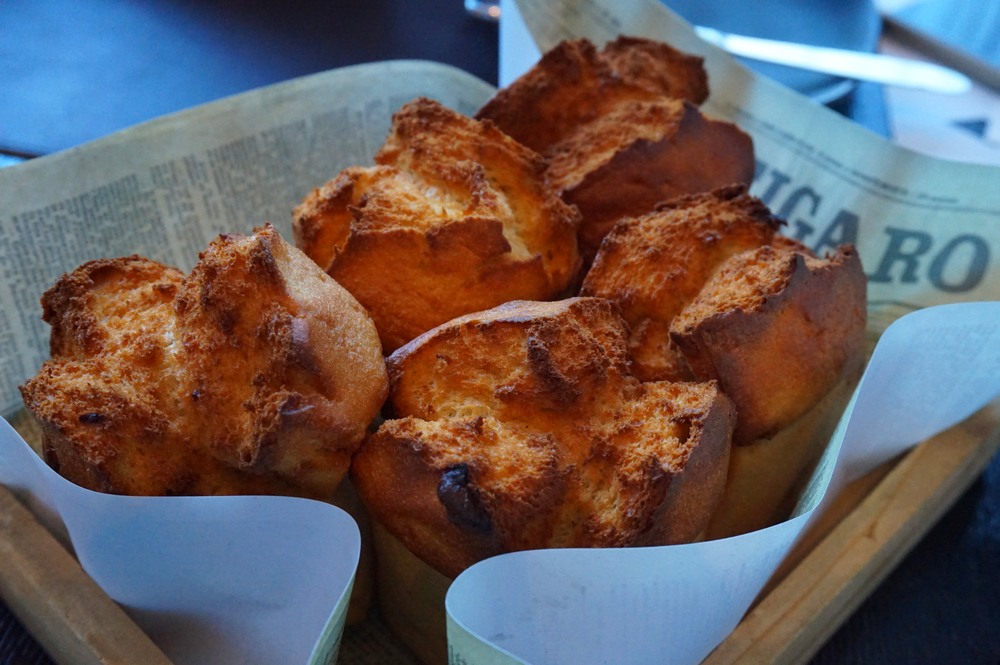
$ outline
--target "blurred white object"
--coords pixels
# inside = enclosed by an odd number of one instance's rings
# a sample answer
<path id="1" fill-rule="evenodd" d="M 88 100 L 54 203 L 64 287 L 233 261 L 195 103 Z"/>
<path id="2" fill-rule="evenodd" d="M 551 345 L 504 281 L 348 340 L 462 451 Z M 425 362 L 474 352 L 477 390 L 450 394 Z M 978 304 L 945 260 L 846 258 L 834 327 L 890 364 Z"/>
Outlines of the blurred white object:
<path id="1" fill-rule="evenodd" d="M 887 88 L 885 100 L 889 126 L 894 142 L 921 153 L 955 161 L 1000 166 L 1000 94 L 986 86 L 976 83 L 970 91 L 960 96 L 944 97 L 919 90 L 902 88 Z M 884 53 L 912 58 L 928 58 L 925 54 L 901 44 L 889 38 L 883 38 L 879 48 Z"/>
<path id="2" fill-rule="evenodd" d="M 701 38 L 722 48 L 735 55 L 754 60 L 854 80 L 864 80 L 891 85 L 917 88 L 934 92 L 956 94 L 967 91 L 971 86 L 970 80 L 964 75 L 939 65 L 884 56 L 854 49 L 835 48 L 734 34 L 707 27 L 698 26 L 696 30 Z M 789 79 L 786 83 L 823 102 L 830 102 L 848 89 L 834 81 L 798 79 L 793 76 L 783 75 Z M 502 10 L 499 3 L 476 0 L 465 0 L 465 9 L 474 16 L 493 21 L 499 20 Z M 764 70 L 765 74 L 782 78 L 782 70 Z M 863 18 L 868 19 L 867 13 L 862 12 Z M 863 25 L 870 22 L 862 19 Z"/>
<path id="3" fill-rule="evenodd" d="M 852 51 L 772 40 L 727 33 L 711 28 L 699 26 L 694 29 L 701 38 L 735 55 L 860 80 L 950 94 L 960 94 L 971 89 L 971 81 L 965 75 L 942 66 L 910 59 L 857 51 Z"/>
<path id="4" fill-rule="evenodd" d="M 1000 26 L 1000 0 L 979 0 L 974 3 L 949 0 L 875 0 L 876 6 L 883 16 L 885 34 L 901 44 L 926 55 L 929 59 L 962 72 L 978 83 L 1000 93 L 1000 42 L 996 39 Z"/>
<path id="5" fill-rule="evenodd" d="M 663 5 L 692 25 L 702 25 L 725 31 L 774 40 L 873 53 L 878 42 L 881 22 L 871 0 L 837 0 L 821 1 L 811 0 L 803 5 L 799 0 L 757 0 L 752 3 L 733 2 L 729 0 L 662 0 Z M 856 84 L 855 80 L 828 73 L 746 58 L 744 64 L 757 72 L 823 104 L 830 104 L 842 98 L 852 91 Z M 504 37 L 504 23 L 509 18 L 505 13 L 519 14 L 515 3 L 504 0 L 499 3 L 505 19 L 501 23 L 501 41 Z"/>

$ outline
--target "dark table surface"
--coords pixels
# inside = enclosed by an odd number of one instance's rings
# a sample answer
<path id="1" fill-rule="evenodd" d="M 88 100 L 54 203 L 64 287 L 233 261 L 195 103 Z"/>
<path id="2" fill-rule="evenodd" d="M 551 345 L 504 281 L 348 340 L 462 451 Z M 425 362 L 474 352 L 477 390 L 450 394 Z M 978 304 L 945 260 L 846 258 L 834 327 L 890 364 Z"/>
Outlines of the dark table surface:
<path id="1" fill-rule="evenodd" d="M 359 0 L 336 2 L 294 0 L 284 3 L 219 0 L 92 0 L 84 4 L 63 0 L 5 0 L 0 6 L 0 153 L 29 156 L 55 152 L 163 114 L 277 81 L 350 64 L 397 58 L 430 59 L 455 65 L 496 84 L 498 27 L 469 17 L 458 0 Z M 816 664 L 979 663 L 1000 665 L 1000 456 L 813 658 Z M 52 662 L 0 602 L 0 665 L 37 665 Z M 888 134 L 881 89 L 864 84 L 834 108 L 881 134 Z"/>

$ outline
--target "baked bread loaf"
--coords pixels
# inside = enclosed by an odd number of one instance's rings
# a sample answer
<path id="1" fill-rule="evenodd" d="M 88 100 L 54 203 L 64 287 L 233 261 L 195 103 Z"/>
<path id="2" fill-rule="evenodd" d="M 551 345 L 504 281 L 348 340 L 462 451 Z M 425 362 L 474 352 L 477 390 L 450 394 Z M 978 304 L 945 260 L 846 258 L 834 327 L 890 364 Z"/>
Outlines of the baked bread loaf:
<path id="1" fill-rule="evenodd" d="M 387 378 L 377 334 L 371 321 L 358 302 L 267 224 L 249 236 L 225 235 L 212 242 L 189 275 L 139 256 L 92 261 L 59 279 L 42 297 L 43 319 L 51 325 L 51 359 L 21 389 L 26 407 L 42 425 L 44 458 L 62 475 L 84 487 L 103 492 L 143 495 L 194 495 L 264 493 L 303 495 L 329 500 L 347 472 L 350 458 L 386 397 Z"/>
<path id="2" fill-rule="evenodd" d="M 659 206 L 655 211 L 623 221 L 614 227 L 604 240 L 600 250 L 582 285 L 581 294 L 607 298 L 617 303 L 630 329 L 630 351 L 633 373 L 642 380 L 693 380 L 695 376 L 670 337 L 670 324 L 697 296 L 711 276 L 733 255 L 772 243 L 782 223 L 759 199 L 748 194 L 744 186 L 734 185 L 708 192 L 680 197 Z"/>
<path id="3" fill-rule="evenodd" d="M 707 535 L 721 537 L 766 526 L 781 515 L 782 503 L 819 457 L 861 373 L 866 353 L 866 281 L 857 252 L 848 245 L 821 259 L 801 243 L 777 234 L 782 222 L 740 185 L 705 193 L 686 196 L 660 205 L 652 214 L 620 220 L 605 239 L 581 290 L 583 295 L 607 298 L 617 303 L 630 327 L 630 350 L 635 373 L 645 380 L 715 380 L 736 406 L 737 416 L 726 495 Z"/>
<path id="4" fill-rule="evenodd" d="M 589 265 L 604 237 L 619 218 L 649 213 L 657 203 L 686 194 L 707 191 L 734 183 L 750 184 L 755 170 L 753 139 L 734 124 L 706 117 L 697 107 L 707 96 L 707 81 L 700 59 L 678 54 L 665 45 L 636 38 L 620 38 L 599 52 L 587 41 L 565 42 L 544 57 L 531 70 L 495 96 L 476 115 L 492 120 L 505 132 L 541 152 L 548 162 L 547 178 L 553 188 L 582 214 L 579 237 L 584 264 Z"/>
<path id="5" fill-rule="evenodd" d="M 859 373 L 865 352 L 866 284 L 858 255 L 851 246 L 841 247 L 828 258 L 818 258 L 802 244 L 776 234 L 782 222 L 742 187 L 734 186 L 670 201 L 646 216 L 622 220 L 609 234 L 583 284 L 581 294 L 607 298 L 618 303 L 631 331 L 630 348 L 636 374 L 645 380 L 716 380 L 736 405 L 739 416 L 734 441 L 738 446 L 772 435 L 798 418 L 845 376 Z"/>
<path id="6" fill-rule="evenodd" d="M 583 127 L 545 153 L 549 161 L 548 177 L 552 186 L 566 202 L 577 207 L 582 217 L 579 235 L 582 256 L 589 265 L 605 236 L 619 219 L 641 215 L 653 210 L 657 204 L 686 194 L 708 191 L 735 183 L 750 184 L 755 167 L 752 139 L 734 124 L 709 118 L 688 102 L 674 99 L 664 100 L 623 104 Z"/>
<path id="7" fill-rule="evenodd" d="M 511 84 L 499 90 L 476 114 L 476 119 L 489 119 L 519 142 L 542 154 L 577 131 L 579 127 L 600 118 L 624 103 L 638 101 L 655 101 L 667 98 L 683 99 L 699 106 L 708 96 L 708 82 L 702 58 L 681 52 L 664 43 L 637 37 L 620 36 L 599 50 L 587 39 L 565 40 L 543 55 L 533 67 Z"/>
<path id="8" fill-rule="evenodd" d="M 625 546 L 689 542 L 701 535 L 725 485 L 734 410 L 715 383 L 640 383 L 628 370 L 626 327 L 609 301 L 595 298 L 576 298 L 548 303 L 518 301 L 455 319 L 418 337 L 388 357 L 391 414 L 355 455 L 351 472 L 354 485 L 375 519 L 426 563 L 450 577 L 484 557 L 509 551 L 549 547 Z"/>
<path id="9" fill-rule="evenodd" d="M 733 443 L 741 445 L 772 436 L 799 418 L 845 377 L 859 378 L 865 357 L 866 337 L 866 283 L 857 252 L 850 246 L 842 246 L 825 259 L 769 245 L 732 256 L 711 278 L 691 304 L 673 320 L 669 334 L 697 378 L 715 378 L 737 405 L 739 416 Z"/>
<path id="10" fill-rule="evenodd" d="M 353 294 L 371 312 L 387 354 L 426 330 L 462 314 L 487 309 L 513 299 L 547 300 L 559 296 L 577 276 L 580 263 L 576 238 L 577 214 L 544 185 L 544 162 L 537 154 L 508 137 L 490 123 L 474 121 L 428 99 L 418 99 L 403 106 L 394 116 L 391 133 L 375 157 L 376 166 L 349 168 L 310 194 L 292 215 L 296 245 Z"/>

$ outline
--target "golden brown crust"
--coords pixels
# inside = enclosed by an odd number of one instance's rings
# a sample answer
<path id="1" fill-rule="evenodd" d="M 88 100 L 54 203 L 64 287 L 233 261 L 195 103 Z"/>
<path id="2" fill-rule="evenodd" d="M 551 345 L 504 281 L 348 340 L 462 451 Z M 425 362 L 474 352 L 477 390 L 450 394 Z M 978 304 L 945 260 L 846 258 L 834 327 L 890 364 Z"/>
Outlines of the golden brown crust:
<path id="1" fill-rule="evenodd" d="M 51 326 L 50 355 L 68 358 L 84 358 L 102 352 L 108 343 L 116 345 L 118 351 L 128 352 L 131 347 L 142 346 L 138 339 L 119 336 L 127 334 L 121 329 L 118 335 L 112 335 L 108 329 L 128 328 L 141 335 L 136 312 L 143 311 L 149 316 L 160 317 L 169 316 L 169 308 L 183 280 L 182 272 L 135 255 L 118 259 L 101 259 L 88 262 L 76 271 L 62 276 L 53 287 L 44 293 L 41 300 L 43 320 Z M 112 292 L 120 295 L 113 299 L 104 296 Z"/>
<path id="2" fill-rule="evenodd" d="M 357 298 L 372 314 L 387 353 L 432 327 L 464 313 L 486 309 L 512 299 L 548 299 L 558 296 L 576 276 L 580 262 L 576 242 L 577 213 L 544 186 L 544 163 L 538 155 L 509 138 L 490 123 L 476 122 L 427 99 L 418 99 L 402 107 L 394 117 L 392 131 L 376 157 L 377 166 L 349 168 L 310 195 L 292 214 L 296 244 Z"/>
<path id="3" fill-rule="evenodd" d="M 352 466 L 352 476 L 374 517 L 420 557 L 451 578 L 475 562 L 504 550 L 503 536 L 510 535 L 512 541 L 529 539 L 533 533 L 551 533 L 553 517 L 538 510 L 535 502 L 549 504 L 561 498 L 564 471 L 558 469 L 554 443 L 540 436 L 526 436 L 492 418 L 479 417 L 465 419 L 455 418 L 439 421 L 426 421 L 410 417 L 386 421 L 365 443 Z M 504 492 L 503 478 L 512 474 L 512 466 L 522 475 L 517 492 Z"/>
<path id="4" fill-rule="evenodd" d="M 716 379 L 737 405 L 739 418 L 733 443 L 746 444 L 774 434 L 800 417 L 843 379 L 860 374 L 865 354 L 866 306 L 866 281 L 858 255 L 852 246 L 843 246 L 824 260 L 782 248 L 767 246 L 733 256 L 709 281 L 696 298 L 671 324 L 670 337 L 679 348 L 696 376 Z"/>
<path id="5" fill-rule="evenodd" d="M 741 445 L 732 447 L 725 491 L 705 533 L 705 539 L 725 538 L 764 528 L 788 518 L 798 503 L 805 485 L 825 450 L 860 377 L 848 375 L 800 417 L 771 437 L 755 441 L 750 445 Z"/>
<path id="6" fill-rule="evenodd" d="M 478 112 L 476 118 L 492 120 L 506 133 L 537 152 L 543 153 L 575 131 L 581 125 L 592 121 L 625 101 L 653 100 L 666 97 L 684 99 L 698 105 L 708 97 L 707 79 L 701 58 L 682 53 L 665 44 L 641 38 L 620 37 L 599 51 L 586 39 L 564 41 L 545 54 L 534 67 L 510 85 L 502 89 Z"/>
<path id="7" fill-rule="evenodd" d="M 728 258 L 740 252 L 772 243 L 782 222 L 759 200 L 749 195 L 744 186 L 729 186 L 710 192 L 681 197 L 661 205 L 658 210 L 639 217 L 621 220 L 606 237 L 581 289 L 581 295 L 607 298 L 617 303 L 630 329 L 630 354 L 633 361 L 633 372 L 642 380 L 695 380 L 681 353 L 669 339 L 670 324 L 697 296 L 708 280 Z"/>
<path id="8" fill-rule="evenodd" d="M 713 383 L 639 383 L 628 371 L 625 327 L 610 302 L 600 298 L 577 298 L 552 303 L 516 302 L 454 320 L 417 338 L 389 357 L 393 418 L 384 422 L 355 455 L 351 473 L 355 485 L 376 519 L 420 557 L 451 577 L 476 561 L 501 552 L 541 547 L 618 546 L 691 541 L 703 530 L 724 485 L 734 413 L 730 402 Z"/>
<path id="9" fill-rule="evenodd" d="M 865 355 L 866 282 L 855 250 L 843 246 L 831 257 L 820 259 L 802 243 L 777 233 L 783 223 L 742 186 L 732 186 L 705 193 L 681 197 L 658 205 L 655 213 L 620 220 L 604 240 L 580 292 L 616 301 L 630 327 L 630 353 L 636 375 L 645 380 L 715 380 L 735 405 L 737 418 L 726 491 L 706 535 L 722 538 L 766 526 L 785 513 L 786 501 L 817 460 L 860 373 Z"/>
<path id="10" fill-rule="evenodd" d="M 617 220 L 627 216 L 638 216 L 653 210 L 657 204 L 683 195 L 707 191 L 733 184 L 750 184 L 755 168 L 752 138 L 733 124 L 708 118 L 687 101 L 663 99 L 652 102 L 638 102 L 621 105 L 571 134 L 548 152 L 550 181 L 566 202 L 576 206 L 582 217 L 579 235 L 582 254 L 587 265 L 592 260 L 605 236 Z"/>
<path id="11" fill-rule="evenodd" d="M 541 429 L 560 420 L 568 409 L 585 416 L 606 393 L 615 394 L 635 387 L 636 382 L 628 373 L 628 361 L 621 319 L 608 301 L 590 298 L 549 302 L 512 301 L 492 309 L 457 318 L 413 340 L 386 360 L 391 386 L 389 402 L 395 413 L 429 420 L 462 415 L 481 415 L 486 408 L 503 420 L 530 418 Z"/>
<path id="12" fill-rule="evenodd" d="M 494 121 L 503 131 L 543 154 L 549 162 L 548 179 L 554 189 L 581 213 L 580 244 L 585 266 L 590 264 L 602 239 L 619 218 L 648 213 L 657 203 L 685 194 L 706 191 L 735 183 L 750 184 L 755 168 L 752 138 L 733 124 L 704 116 L 696 107 L 708 96 L 707 81 L 700 59 L 678 53 L 669 46 L 639 38 L 621 37 L 598 51 L 588 40 L 565 41 L 543 56 L 536 66 L 489 101 L 476 116 Z"/>
<path id="13" fill-rule="evenodd" d="M 679 198 L 660 205 L 655 213 L 620 221 L 606 238 L 583 284 L 581 294 L 615 300 L 630 328 L 630 352 L 636 375 L 645 380 L 716 380 L 736 405 L 739 416 L 733 443 L 744 445 L 774 434 L 798 418 L 843 379 L 858 371 L 865 355 L 866 282 L 857 254 L 852 247 L 842 247 L 832 257 L 820 259 L 798 241 L 777 234 L 781 221 L 741 186 L 733 186 Z"/>
<path id="14" fill-rule="evenodd" d="M 98 491 L 133 494 L 291 493 L 329 498 L 345 473 L 353 452 L 384 399 L 388 385 L 376 331 L 361 306 L 296 249 L 289 247 L 269 225 L 249 236 L 225 235 L 210 244 L 189 276 L 141 257 L 89 262 L 62 278 L 43 297 L 44 317 L 52 326 L 52 359 L 21 389 L 26 405 L 44 427 L 46 457 L 65 477 Z"/>

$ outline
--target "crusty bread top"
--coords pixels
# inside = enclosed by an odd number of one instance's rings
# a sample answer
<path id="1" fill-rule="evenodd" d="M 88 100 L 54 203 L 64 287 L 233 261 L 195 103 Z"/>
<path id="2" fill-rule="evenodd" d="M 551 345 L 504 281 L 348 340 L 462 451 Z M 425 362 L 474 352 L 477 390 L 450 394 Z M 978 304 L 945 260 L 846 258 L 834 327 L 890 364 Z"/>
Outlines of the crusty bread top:
<path id="1" fill-rule="evenodd" d="M 742 186 L 731 186 L 662 203 L 654 213 L 620 221 L 605 239 L 580 291 L 584 295 L 604 297 L 616 302 L 630 327 L 629 351 L 635 374 L 644 380 L 716 380 L 737 406 L 738 420 L 734 442 L 743 445 L 778 432 L 811 407 L 836 384 L 859 370 L 864 357 L 866 309 L 865 278 L 856 252 L 848 246 L 823 260 L 799 242 L 776 233 L 783 223 Z"/>
<path id="2" fill-rule="evenodd" d="M 783 247 L 767 246 L 733 255 L 710 280 L 690 305 L 672 321 L 669 334 L 698 378 L 715 378 L 737 405 L 739 416 L 733 443 L 744 445 L 776 433 L 810 409 L 839 382 L 856 378 L 863 369 L 866 349 L 866 280 L 857 251 L 851 246 L 843 246 L 827 258 L 819 258 Z"/>
<path id="3" fill-rule="evenodd" d="M 517 142 L 488 122 L 478 122 L 429 99 L 418 98 L 402 106 L 394 115 L 392 129 L 385 143 L 375 156 L 376 163 L 393 166 L 416 177 L 430 186 L 464 194 L 460 199 L 465 205 L 464 218 L 496 218 L 502 220 L 502 230 L 514 259 L 527 261 L 540 257 L 548 279 L 556 290 L 562 289 L 575 275 L 580 262 L 573 246 L 577 221 L 576 213 L 549 190 L 545 183 L 546 162 L 540 155 Z"/>
<path id="4" fill-rule="evenodd" d="M 376 156 L 377 167 L 351 167 L 311 194 L 292 214 L 296 244 L 357 298 L 370 311 L 388 353 L 423 332 L 454 317 L 520 298 L 543 300 L 558 296 L 577 275 L 579 264 L 576 235 L 577 213 L 545 186 L 543 159 L 492 126 L 463 116 L 431 100 L 418 99 L 403 106 L 394 116 L 392 131 Z"/>
<path id="5" fill-rule="evenodd" d="M 541 547 L 641 545 L 691 541 L 704 528 L 724 485 L 734 411 L 714 383 L 640 383 L 628 373 L 625 326 L 608 300 L 576 298 L 552 303 L 514 302 L 452 321 L 413 340 L 389 357 L 392 414 L 362 446 L 351 465 L 353 482 L 372 514 L 413 552 L 450 577 L 480 559 L 500 552 Z"/>
<path id="6" fill-rule="evenodd" d="M 624 101 L 661 99 L 665 97 L 685 99 L 699 105 L 708 95 L 708 84 L 701 58 L 680 52 L 666 44 L 641 38 L 620 37 L 599 50 L 587 39 L 564 41 L 546 53 L 529 71 L 501 90 L 478 111 L 476 118 L 493 120 L 505 133 L 538 152 L 544 153 L 579 127 L 602 115 Z"/>
<path id="7" fill-rule="evenodd" d="M 386 362 L 390 379 L 390 403 L 394 413 L 415 416 L 427 420 L 470 414 L 462 409 L 487 409 L 505 420 L 528 418 L 544 429 L 550 418 L 562 420 L 568 410 L 591 414 L 595 402 L 621 398 L 621 393 L 635 389 L 636 381 L 630 376 L 623 324 L 613 306 L 607 301 L 587 298 L 547 302 L 512 301 L 491 309 L 457 318 L 421 336 L 391 355 Z"/>
<path id="8" fill-rule="evenodd" d="M 189 276 L 141 257 L 93 261 L 62 277 L 43 297 L 44 319 L 52 326 L 51 359 L 21 390 L 28 408 L 42 424 L 48 460 L 70 479 L 99 491 L 134 494 L 203 494 L 270 491 L 328 498 L 346 472 L 350 457 L 385 398 L 387 379 L 376 330 L 361 306 L 305 256 L 285 243 L 270 225 L 249 236 L 223 235 L 208 247 Z"/>
<path id="9" fill-rule="evenodd" d="M 573 132 L 549 150 L 548 180 L 566 202 L 577 207 L 581 212 L 580 243 L 585 264 L 589 265 L 605 236 L 620 218 L 647 214 L 658 204 L 684 195 L 709 191 L 735 184 L 750 185 L 755 168 L 754 151 L 752 138 L 734 124 L 705 116 L 689 102 L 673 99 L 624 103 Z"/>
<path id="10" fill-rule="evenodd" d="M 583 283 L 581 295 L 604 297 L 616 302 L 631 330 L 630 353 L 634 362 L 633 370 L 642 380 L 690 380 L 694 378 L 679 352 L 669 342 L 669 325 L 697 296 L 708 280 L 725 260 L 736 253 L 770 244 L 782 223 L 760 200 L 748 194 L 744 186 L 731 186 L 709 192 L 681 197 L 661 205 L 657 210 L 639 217 L 621 220 L 604 239 L 599 252 Z"/>
<path id="11" fill-rule="evenodd" d="M 546 177 L 563 200 L 579 209 L 581 216 L 579 237 L 584 269 L 590 264 L 604 236 L 619 218 L 648 213 L 657 203 L 686 194 L 707 191 L 734 183 L 750 184 L 755 168 L 753 139 L 734 124 L 704 116 L 697 107 L 708 95 L 707 79 L 701 59 L 679 52 L 665 44 L 640 38 L 620 37 L 599 51 L 587 40 L 564 41 L 543 56 L 533 68 L 494 96 L 476 115 L 495 122 L 502 130 L 542 154 L 550 162 Z"/>

